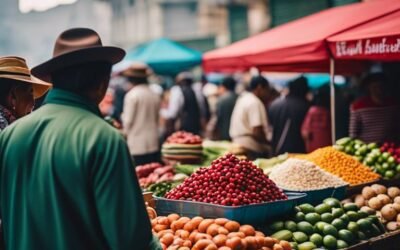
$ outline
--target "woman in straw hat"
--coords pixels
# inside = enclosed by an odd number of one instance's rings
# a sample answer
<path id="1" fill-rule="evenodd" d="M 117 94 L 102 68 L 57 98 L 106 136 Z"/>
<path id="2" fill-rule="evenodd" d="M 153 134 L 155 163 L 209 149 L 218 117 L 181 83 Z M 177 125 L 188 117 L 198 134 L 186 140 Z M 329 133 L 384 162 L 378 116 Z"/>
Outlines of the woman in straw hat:
<path id="1" fill-rule="evenodd" d="M 34 99 L 41 97 L 50 88 L 51 84 L 40 80 L 31 75 L 24 59 L 17 57 L 0 57 L 0 131 L 17 119 L 28 114 L 32 111 L 34 104 Z"/>

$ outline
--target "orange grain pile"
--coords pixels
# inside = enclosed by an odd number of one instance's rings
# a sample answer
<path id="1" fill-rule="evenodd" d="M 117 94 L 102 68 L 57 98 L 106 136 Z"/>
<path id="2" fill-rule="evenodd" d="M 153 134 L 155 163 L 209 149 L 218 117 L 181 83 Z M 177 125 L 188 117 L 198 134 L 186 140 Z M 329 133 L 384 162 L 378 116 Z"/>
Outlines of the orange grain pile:
<path id="1" fill-rule="evenodd" d="M 296 158 L 306 159 L 314 163 L 325 170 L 333 174 L 338 176 L 351 185 L 356 185 L 377 180 L 380 176 L 369 168 L 351 157 L 337 150 L 332 147 L 326 147 L 315 150 L 311 153 L 306 155 L 296 156 Z"/>

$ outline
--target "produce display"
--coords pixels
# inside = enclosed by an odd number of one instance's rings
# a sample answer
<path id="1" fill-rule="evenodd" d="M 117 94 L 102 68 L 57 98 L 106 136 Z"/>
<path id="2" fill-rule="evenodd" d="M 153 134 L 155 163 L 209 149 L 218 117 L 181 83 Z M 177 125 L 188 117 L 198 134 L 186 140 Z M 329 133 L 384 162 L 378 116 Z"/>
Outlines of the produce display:
<path id="1" fill-rule="evenodd" d="M 281 240 L 285 240 L 289 241 L 293 249 L 308 250 L 320 248 L 329 249 L 341 249 L 346 248 L 359 242 L 384 233 L 385 231 L 377 216 L 371 215 L 359 209 L 356 204 L 350 203 L 342 205 L 337 199 L 332 198 L 328 198 L 315 207 L 307 203 L 299 205 L 295 210 L 294 215 L 290 216 L 287 220 L 282 220 L 276 221 L 268 225 L 268 231 L 272 233 L 271 237 Z"/>
<path id="2" fill-rule="evenodd" d="M 278 156 L 267 159 L 259 158 L 254 161 L 254 164 L 262 169 L 263 169 L 265 174 L 268 175 L 275 166 L 283 162 L 288 159 L 288 154 L 286 153 L 284 154 L 278 155 Z"/>
<path id="3" fill-rule="evenodd" d="M 180 181 L 176 181 L 172 182 L 161 182 L 152 184 L 145 190 L 152 192 L 154 196 L 160 197 L 164 197 L 168 191 L 169 193 L 169 191 L 174 188 L 182 182 Z"/>
<path id="4" fill-rule="evenodd" d="M 358 161 L 352 157 L 346 154 L 339 151 L 332 147 L 325 147 L 316 150 L 309 154 L 296 157 L 310 161 L 314 163 L 325 170 L 339 177 L 348 183 L 352 185 L 356 185 L 374 181 L 379 179 L 381 177 L 376 173 L 375 173 L 368 167 L 362 164 Z"/>
<path id="5" fill-rule="evenodd" d="M 397 187 L 390 187 L 388 188 L 382 185 L 376 184 L 364 187 L 361 194 L 356 195 L 350 199 L 344 201 L 345 203 L 350 202 L 354 202 L 363 211 L 375 215 L 375 213 L 384 225 L 385 223 L 387 231 L 392 231 L 400 229 L 400 189 Z"/>
<path id="6" fill-rule="evenodd" d="M 201 217 L 187 218 L 189 217 L 181 217 L 177 214 L 171 214 L 166 217 L 161 215 L 151 221 L 152 225 L 153 233 L 157 235 L 164 250 L 168 250 L 247 250 L 288 250 L 292 249 L 290 245 L 287 241 L 274 239 L 275 238 L 267 237 L 261 232 L 257 231 L 250 225 L 240 225 L 239 223 L 224 218 L 212 219 L 205 219 Z"/>
<path id="7" fill-rule="evenodd" d="M 269 174 L 269 178 L 276 183 L 279 187 L 287 190 L 298 191 L 306 191 L 315 190 L 332 187 L 337 187 L 347 185 L 347 183 L 340 178 L 320 168 L 313 163 L 306 160 L 292 158 L 287 160 L 281 164 L 274 167 Z"/>
<path id="8" fill-rule="evenodd" d="M 203 152 L 202 141 L 201 137 L 188 132 L 182 131 L 178 131 L 171 135 L 162 146 L 162 154 L 164 159 L 168 160 L 177 161 L 183 163 L 197 163 L 201 162 L 203 156 Z"/>
<path id="9" fill-rule="evenodd" d="M 140 186 L 144 188 L 154 183 L 166 181 L 170 181 L 174 180 L 174 171 L 172 166 L 164 166 L 159 163 L 149 163 L 151 164 L 141 165 L 136 167 L 135 169 L 137 176 L 138 177 Z"/>
<path id="10" fill-rule="evenodd" d="M 264 175 L 262 169 L 258 168 L 251 162 L 247 160 L 241 160 L 232 154 L 228 154 L 215 160 L 209 168 L 201 168 L 194 173 L 181 184 L 167 193 L 166 198 L 176 200 L 185 200 L 202 202 L 230 206 L 237 206 L 282 200 L 288 199 L 283 191 L 276 186 L 274 182 Z"/>
<path id="11" fill-rule="evenodd" d="M 371 143 L 367 144 L 357 139 L 352 139 L 347 137 L 341 139 L 336 142 L 335 148 L 350 155 L 354 156 L 354 158 L 361 162 L 365 165 L 371 167 L 375 172 L 379 174 L 386 179 L 392 179 L 400 176 L 400 164 L 397 163 L 400 158 L 396 154 L 399 150 L 396 149 L 394 143 L 384 143 L 380 149 L 376 143 Z"/>
<path id="12" fill-rule="evenodd" d="M 387 152 L 396 159 L 396 162 L 400 164 L 400 145 L 396 145 L 395 143 L 391 142 L 384 142 L 380 148 L 381 152 Z"/>

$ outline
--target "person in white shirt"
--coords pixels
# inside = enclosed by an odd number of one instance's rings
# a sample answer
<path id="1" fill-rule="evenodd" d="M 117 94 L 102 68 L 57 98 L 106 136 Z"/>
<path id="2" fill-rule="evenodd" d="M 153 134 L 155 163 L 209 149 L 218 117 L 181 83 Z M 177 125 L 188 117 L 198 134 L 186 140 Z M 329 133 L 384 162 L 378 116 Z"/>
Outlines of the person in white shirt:
<path id="1" fill-rule="evenodd" d="M 160 153 L 158 128 L 159 122 L 160 96 L 153 92 L 150 88 L 147 81 L 148 73 L 148 67 L 145 65 L 136 64 L 121 73 L 122 76 L 127 78 L 134 87 L 125 95 L 122 119 L 124 132 L 127 138 L 127 141 L 130 152 L 136 165 L 142 165 L 147 163 L 160 161 Z"/>
<path id="2" fill-rule="evenodd" d="M 247 91 L 240 95 L 237 101 L 232 114 L 229 132 L 233 142 L 234 142 L 240 145 L 246 150 L 247 156 L 251 159 L 269 156 L 270 148 L 267 138 L 268 130 L 268 123 L 267 119 L 266 108 L 262 102 L 267 98 L 269 90 L 269 83 L 263 76 L 258 76 L 252 78 Z"/>

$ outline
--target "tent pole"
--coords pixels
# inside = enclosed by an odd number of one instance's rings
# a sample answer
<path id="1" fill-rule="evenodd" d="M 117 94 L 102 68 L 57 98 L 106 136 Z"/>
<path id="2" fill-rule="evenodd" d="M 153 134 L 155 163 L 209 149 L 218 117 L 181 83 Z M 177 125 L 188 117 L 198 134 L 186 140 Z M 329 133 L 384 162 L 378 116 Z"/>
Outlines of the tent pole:
<path id="1" fill-rule="evenodd" d="M 331 122 L 331 129 L 332 141 L 332 145 L 334 145 L 336 141 L 336 122 L 335 103 L 335 88 L 334 84 L 335 70 L 335 62 L 333 57 L 331 57 L 330 60 L 330 102 Z"/>

